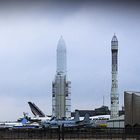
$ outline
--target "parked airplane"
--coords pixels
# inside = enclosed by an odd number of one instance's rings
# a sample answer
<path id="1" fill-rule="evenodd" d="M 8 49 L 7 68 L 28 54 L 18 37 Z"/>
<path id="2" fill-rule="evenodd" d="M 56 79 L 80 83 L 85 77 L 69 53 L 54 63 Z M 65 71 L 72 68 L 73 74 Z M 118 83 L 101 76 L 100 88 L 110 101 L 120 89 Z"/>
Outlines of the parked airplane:
<path id="1" fill-rule="evenodd" d="M 20 127 L 26 124 L 27 122 L 28 121 L 24 118 L 23 118 L 19 120 L 14 122 L 1 122 L 0 124 L 0 128 L 7 128 Z"/>
<path id="2" fill-rule="evenodd" d="M 94 127 L 107 127 L 107 122 L 110 118 L 110 115 L 98 115 L 100 116 L 95 116 L 91 117 L 92 119 L 92 123 Z"/>
<path id="3" fill-rule="evenodd" d="M 32 112 L 35 116 L 34 118 L 30 118 L 29 116 L 29 121 L 34 122 L 40 122 L 41 125 L 46 128 L 47 127 L 54 128 L 58 128 L 58 126 L 71 127 L 89 126 L 91 126 L 92 123 L 90 119 L 88 114 L 86 114 L 84 118 L 81 120 L 80 116 L 78 111 L 75 112 L 75 116 L 74 119 L 67 119 L 65 118 L 61 120 L 57 120 L 55 117 L 49 116 L 45 116 L 45 115 L 34 103 L 30 102 L 28 102 L 28 103 L 30 107 Z"/>
<path id="4" fill-rule="evenodd" d="M 23 113 L 24 117 L 20 118 L 16 121 L 11 122 L 13 121 L 5 122 L 0 122 L 0 128 L 8 128 L 12 129 L 23 128 L 39 128 L 40 126 L 41 125 L 37 122 L 33 122 L 28 119 L 27 113 Z"/>
<path id="5" fill-rule="evenodd" d="M 79 114 L 77 111 L 76 114 L 74 118 L 75 119 L 63 120 L 58 120 L 54 119 L 50 121 L 44 121 L 40 124 L 42 124 L 42 127 L 47 128 L 58 128 L 59 126 L 62 127 L 62 126 L 65 127 L 82 127 L 91 125 L 90 119 L 88 114 L 87 113 L 82 121 L 81 122 L 79 118 Z"/>

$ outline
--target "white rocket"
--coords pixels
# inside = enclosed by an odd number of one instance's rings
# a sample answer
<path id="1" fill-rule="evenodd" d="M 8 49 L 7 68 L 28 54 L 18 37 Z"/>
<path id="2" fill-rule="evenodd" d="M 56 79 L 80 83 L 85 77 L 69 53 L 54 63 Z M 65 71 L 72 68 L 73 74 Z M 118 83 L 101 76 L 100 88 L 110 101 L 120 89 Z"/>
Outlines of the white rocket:
<path id="1" fill-rule="evenodd" d="M 66 55 L 66 47 L 65 42 L 62 36 L 61 37 L 59 40 L 57 47 L 57 73 L 61 74 L 66 75 L 66 60 L 67 62 L 66 58 L 67 60 Z"/>
<path id="2" fill-rule="evenodd" d="M 118 41 L 116 36 L 115 33 L 112 39 L 111 44 L 112 60 L 112 79 L 111 94 L 111 114 L 110 119 L 114 119 L 118 117 L 119 115 L 119 100 L 118 85 L 117 75 L 118 73 Z"/>
<path id="3" fill-rule="evenodd" d="M 64 39 L 63 39 L 61 35 L 61 39 L 60 37 L 57 47 L 57 69 L 55 79 L 53 83 L 52 84 L 52 115 L 58 119 L 69 118 L 71 117 L 71 108 L 70 87 L 71 82 L 69 81 L 67 81 L 67 77 L 66 62 L 67 58 L 66 57 L 66 47 Z"/>

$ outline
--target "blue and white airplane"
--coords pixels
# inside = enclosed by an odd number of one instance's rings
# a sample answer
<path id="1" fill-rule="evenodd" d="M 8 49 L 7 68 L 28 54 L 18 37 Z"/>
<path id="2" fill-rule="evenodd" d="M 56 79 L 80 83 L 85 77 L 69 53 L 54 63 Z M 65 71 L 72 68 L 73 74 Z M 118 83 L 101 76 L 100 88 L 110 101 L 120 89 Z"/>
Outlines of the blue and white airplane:
<path id="1" fill-rule="evenodd" d="M 42 127 L 47 128 L 58 128 L 59 126 L 62 127 L 79 127 L 90 126 L 91 124 L 90 119 L 88 114 L 87 113 L 82 121 L 81 122 L 79 118 L 79 114 L 77 111 L 76 114 L 74 118 L 75 119 L 61 120 L 53 119 L 49 121 L 44 121 L 41 123 Z"/>
<path id="2" fill-rule="evenodd" d="M 21 128 L 19 129 L 24 128 L 39 128 L 40 126 L 40 124 L 36 122 L 30 122 L 27 117 L 26 114 L 27 113 L 24 113 L 24 117 L 20 118 L 16 121 L 2 122 L 0 122 L 0 128 L 4 128 L 15 129 L 19 128 L 17 129 Z"/>
<path id="3" fill-rule="evenodd" d="M 27 123 L 27 120 L 24 118 L 20 119 L 19 121 L 9 122 L 1 122 L 0 124 L 0 128 L 10 128 L 17 127 L 21 127 Z"/>

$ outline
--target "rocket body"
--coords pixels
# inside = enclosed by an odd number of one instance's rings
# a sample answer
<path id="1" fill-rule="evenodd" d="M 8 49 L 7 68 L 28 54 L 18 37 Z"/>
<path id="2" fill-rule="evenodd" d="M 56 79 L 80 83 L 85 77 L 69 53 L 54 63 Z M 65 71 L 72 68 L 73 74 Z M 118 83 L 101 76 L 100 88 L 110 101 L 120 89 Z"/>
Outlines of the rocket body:
<path id="1" fill-rule="evenodd" d="M 64 39 L 61 37 L 59 40 L 57 47 L 57 74 L 61 74 L 66 75 L 66 66 L 67 64 L 66 63 L 67 59 L 66 54 L 66 47 Z"/>
<path id="2" fill-rule="evenodd" d="M 111 46 L 112 58 L 112 79 L 111 94 L 111 114 L 110 118 L 113 119 L 118 117 L 119 115 L 119 101 L 118 86 L 118 82 L 117 78 L 118 70 L 118 41 L 116 36 L 114 35 L 111 42 Z"/>
<path id="3" fill-rule="evenodd" d="M 66 46 L 64 41 L 62 37 L 61 37 L 58 43 L 57 48 L 57 69 L 55 79 L 53 83 L 52 84 L 52 115 L 58 119 L 62 119 L 71 117 L 71 106 L 70 89 L 70 81 L 67 81 L 66 64 Z"/>

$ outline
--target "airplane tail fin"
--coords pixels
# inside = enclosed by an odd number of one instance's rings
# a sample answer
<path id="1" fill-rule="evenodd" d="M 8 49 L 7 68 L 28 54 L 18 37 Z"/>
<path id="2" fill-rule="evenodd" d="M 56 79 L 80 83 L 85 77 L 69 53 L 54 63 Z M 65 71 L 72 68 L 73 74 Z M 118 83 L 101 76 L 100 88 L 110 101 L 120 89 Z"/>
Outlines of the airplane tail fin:
<path id="1" fill-rule="evenodd" d="M 21 121 L 22 124 L 25 124 L 29 121 L 25 118 L 22 118 Z"/>
<path id="2" fill-rule="evenodd" d="M 28 118 L 27 113 L 23 112 L 24 117 L 18 119 L 17 121 L 23 124 L 26 124 L 28 122 Z"/>
<path id="3" fill-rule="evenodd" d="M 45 117 L 45 115 L 34 103 L 30 102 L 28 102 L 29 105 L 32 112 L 35 116 L 44 117 Z"/>
<path id="4" fill-rule="evenodd" d="M 74 119 L 76 122 L 80 121 L 80 117 L 78 109 L 77 111 L 76 109 Z"/>
<path id="5" fill-rule="evenodd" d="M 89 124 L 90 122 L 90 117 L 88 113 L 86 113 L 83 121 L 85 124 Z"/>

